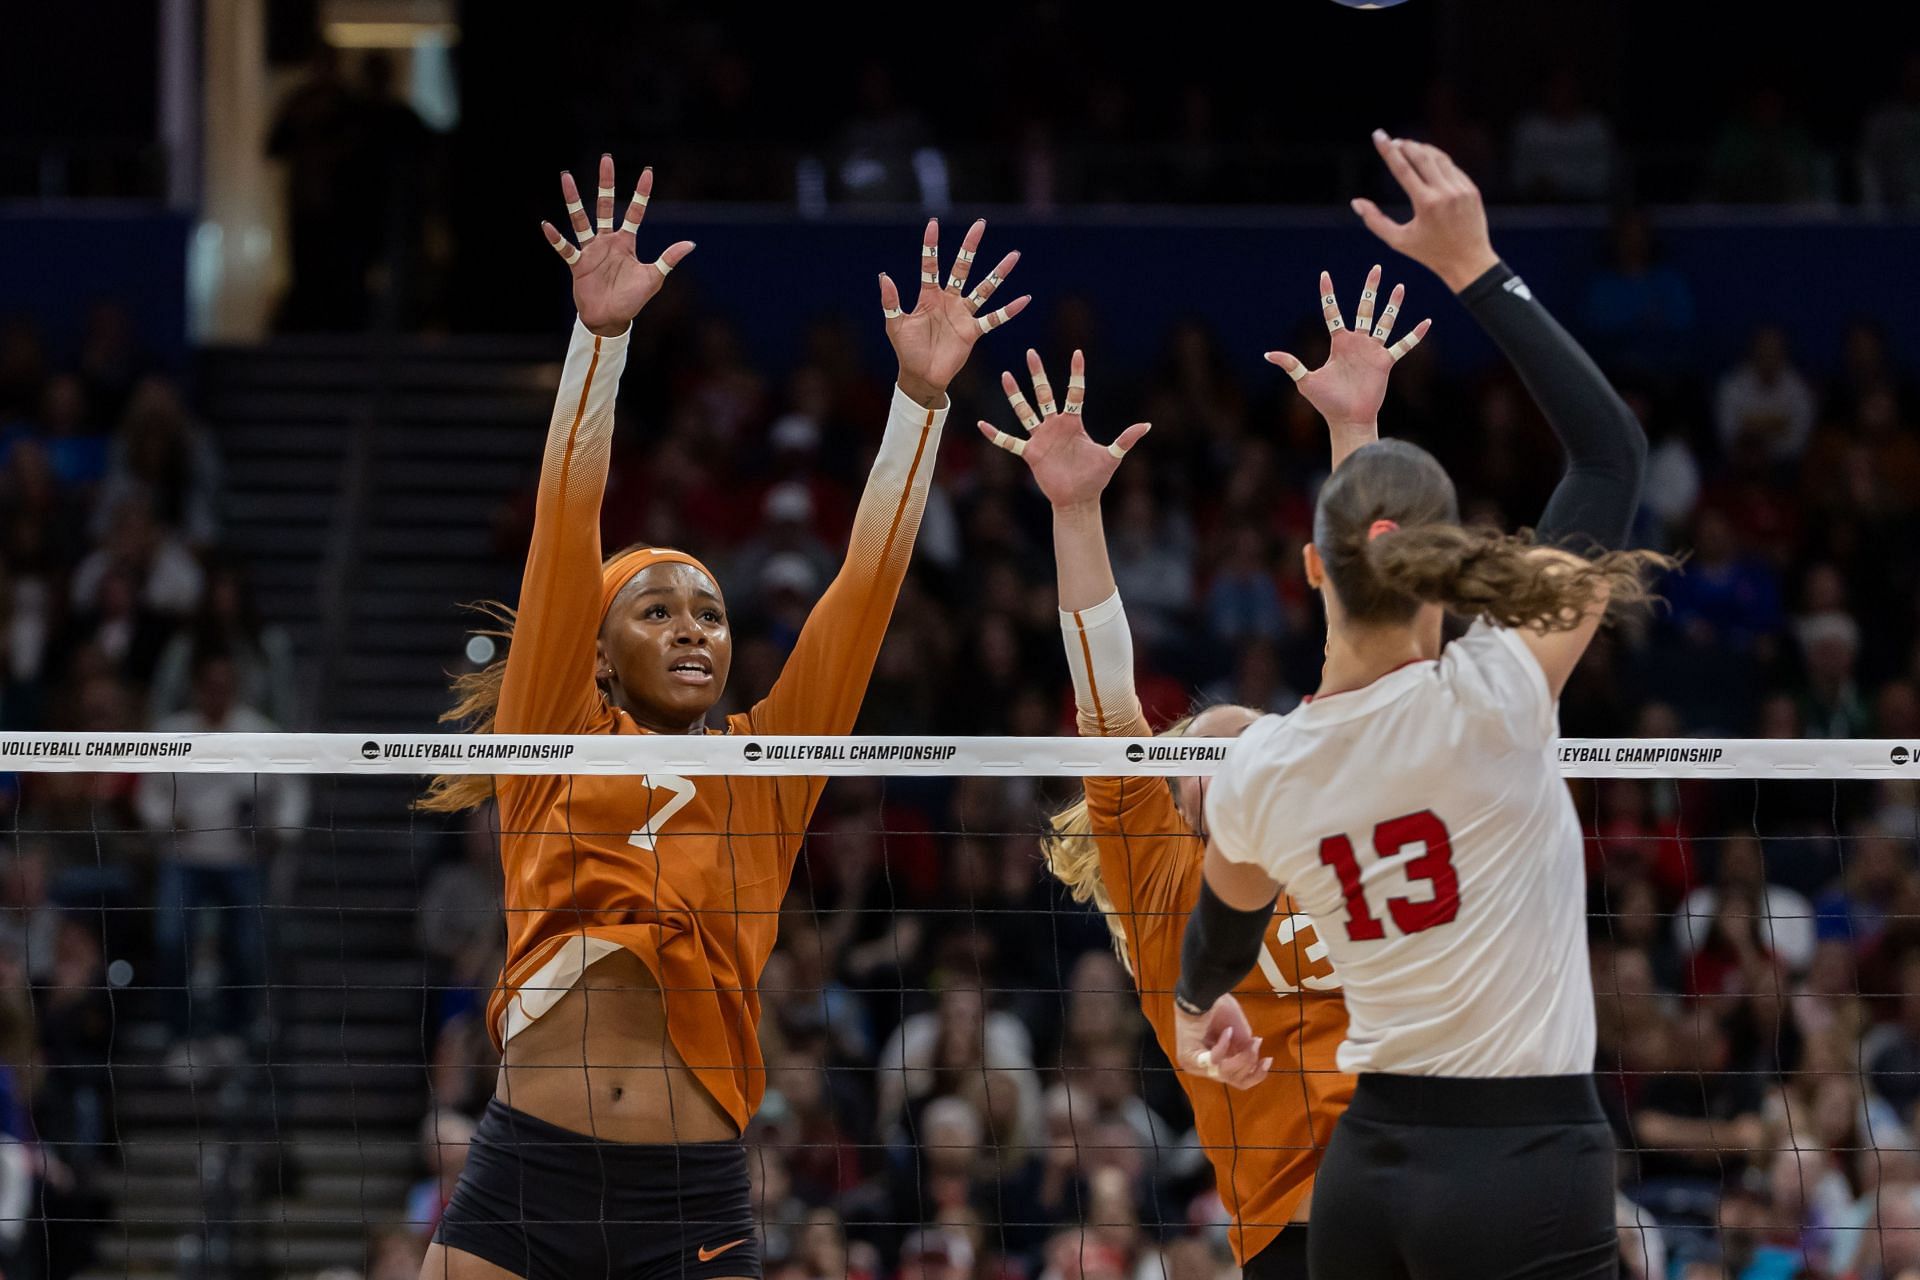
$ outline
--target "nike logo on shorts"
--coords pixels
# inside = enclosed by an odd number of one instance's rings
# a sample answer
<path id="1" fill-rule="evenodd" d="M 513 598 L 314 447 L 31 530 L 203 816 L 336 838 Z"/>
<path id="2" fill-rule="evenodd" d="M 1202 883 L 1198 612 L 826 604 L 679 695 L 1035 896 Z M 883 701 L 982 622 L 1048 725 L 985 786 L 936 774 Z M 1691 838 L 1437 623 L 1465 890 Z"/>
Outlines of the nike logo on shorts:
<path id="1" fill-rule="evenodd" d="M 741 1238 L 713 1248 L 702 1246 L 697 1251 L 698 1260 L 703 1263 L 708 1262 L 746 1242 L 746 1238 Z"/>

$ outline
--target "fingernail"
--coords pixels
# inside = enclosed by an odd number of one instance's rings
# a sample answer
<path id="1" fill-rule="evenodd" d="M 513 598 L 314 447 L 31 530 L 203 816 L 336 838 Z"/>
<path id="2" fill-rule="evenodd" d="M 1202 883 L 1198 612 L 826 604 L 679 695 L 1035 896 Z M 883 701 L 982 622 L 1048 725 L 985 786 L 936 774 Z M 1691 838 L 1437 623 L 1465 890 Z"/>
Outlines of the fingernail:
<path id="1" fill-rule="evenodd" d="M 1372 138 L 1377 141 L 1389 139 L 1385 129 L 1376 128 L 1372 133 Z"/>

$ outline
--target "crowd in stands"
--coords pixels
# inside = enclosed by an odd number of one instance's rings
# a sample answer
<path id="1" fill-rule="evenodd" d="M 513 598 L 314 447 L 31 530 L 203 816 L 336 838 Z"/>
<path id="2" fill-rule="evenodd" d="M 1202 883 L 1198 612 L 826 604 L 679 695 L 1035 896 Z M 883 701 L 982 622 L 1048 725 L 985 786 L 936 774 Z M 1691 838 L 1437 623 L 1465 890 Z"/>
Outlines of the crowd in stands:
<path id="1" fill-rule="evenodd" d="M 114 988 L 153 988 L 151 1013 L 175 1035 L 171 1056 L 242 1055 L 258 1029 L 254 1005 L 264 973 L 256 909 L 209 913 L 206 906 L 259 907 L 265 856 L 248 838 L 255 821 L 295 828 L 303 819 L 302 784 L 267 786 L 277 804 L 256 813 L 252 779 L 236 775 L 124 775 L 36 772 L 0 775 L 7 833 L 0 859 L 0 1266 L 7 1274 L 65 1276 L 83 1263 L 115 1162 L 110 1069 L 129 1003 L 114 1004 Z M 286 633 L 257 616 L 242 566 L 221 546 L 221 459 L 174 380 L 153 367 L 120 306 L 96 305 L 74 350 L 59 350 L 22 319 L 0 322 L 0 729 L 90 731 L 262 729 L 295 722 L 300 695 Z M 110 983 L 106 957 L 128 968 Z M 190 1021 L 189 1002 L 198 994 L 204 1012 Z"/>

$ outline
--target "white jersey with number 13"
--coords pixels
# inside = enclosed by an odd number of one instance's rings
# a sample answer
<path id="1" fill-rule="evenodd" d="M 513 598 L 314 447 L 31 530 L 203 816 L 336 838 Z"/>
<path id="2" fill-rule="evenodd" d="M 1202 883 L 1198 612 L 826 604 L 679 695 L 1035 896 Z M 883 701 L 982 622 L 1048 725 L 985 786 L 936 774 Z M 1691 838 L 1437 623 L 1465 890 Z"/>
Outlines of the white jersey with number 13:
<path id="1" fill-rule="evenodd" d="M 1337 1059 L 1343 1072 L 1458 1077 L 1511 1077 L 1584 1074 L 1593 1068 L 1594 1006 L 1586 942 L 1581 827 L 1553 756 L 1558 711 L 1539 664 L 1516 634 L 1481 621 L 1436 660 L 1405 666 L 1360 689 L 1311 700 L 1289 715 L 1260 719 L 1237 741 L 1206 799 L 1209 834 L 1222 855 L 1263 867 L 1313 919 L 1343 981 L 1350 1025 Z"/>

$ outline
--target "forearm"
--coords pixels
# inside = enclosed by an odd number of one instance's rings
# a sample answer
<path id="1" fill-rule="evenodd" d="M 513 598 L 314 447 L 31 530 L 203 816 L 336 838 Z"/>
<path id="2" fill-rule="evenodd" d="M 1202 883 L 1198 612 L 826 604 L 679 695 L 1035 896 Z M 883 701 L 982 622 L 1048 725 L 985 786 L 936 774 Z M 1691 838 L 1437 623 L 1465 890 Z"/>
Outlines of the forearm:
<path id="1" fill-rule="evenodd" d="M 1573 542 L 1579 549 L 1624 547 L 1639 502 L 1648 445 L 1640 423 L 1594 362 L 1504 263 L 1497 263 L 1460 291 L 1460 300 L 1501 348 L 1568 453 L 1567 469 L 1541 516 L 1537 532 L 1543 543 Z"/>
<path id="2" fill-rule="evenodd" d="M 1331 447 L 1331 470 L 1337 470 L 1349 456 L 1360 448 L 1379 439 L 1378 424 L 1377 420 L 1369 422 L 1349 423 L 1328 422 Z"/>
<path id="3" fill-rule="evenodd" d="M 1086 609 L 1116 594 L 1117 589 L 1111 566 L 1099 502 L 1069 508 L 1054 507 L 1052 519 L 1060 609 L 1064 612 Z"/>
<path id="4" fill-rule="evenodd" d="M 1180 978 L 1174 994 L 1175 1004 L 1190 1014 L 1202 1012 L 1238 985 L 1257 963 L 1278 895 L 1259 906 L 1245 910 L 1232 906 L 1217 894 L 1211 884 L 1203 880 L 1200 895 L 1189 917 L 1182 943 Z"/>
<path id="5" fill-rule="evenodd" d="M 627 334 L 597 335 L 576 321 L 563 369 L 543 454 L 531 537 L 501 700 L 499 728 L 506 731 L 555 731 L 583 688 L 591 688 L 594 645 L 600 620 L 600 510 L 606 484 L 618 383 L 626 362 Z"/>

